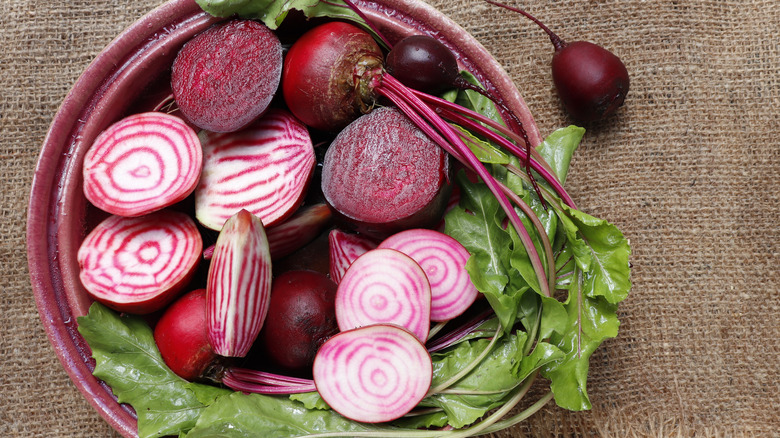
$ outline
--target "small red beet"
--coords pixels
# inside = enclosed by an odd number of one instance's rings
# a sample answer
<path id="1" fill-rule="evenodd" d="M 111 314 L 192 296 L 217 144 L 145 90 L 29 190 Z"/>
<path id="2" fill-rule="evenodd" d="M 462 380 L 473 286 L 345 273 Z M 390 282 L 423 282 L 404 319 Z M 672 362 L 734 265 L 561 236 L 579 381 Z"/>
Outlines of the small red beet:
<path id="1" fill-rule="evenodd" d="M 184 295 L 168 307 L 157 323 L 154 330 L 154 339 L 166 364 L 178 375 L 188 381 L 192 381 L 204 376 L 205 372 L 218 360 L 208 341 L 206 322 L 206 289 L 198 289 Z"/>

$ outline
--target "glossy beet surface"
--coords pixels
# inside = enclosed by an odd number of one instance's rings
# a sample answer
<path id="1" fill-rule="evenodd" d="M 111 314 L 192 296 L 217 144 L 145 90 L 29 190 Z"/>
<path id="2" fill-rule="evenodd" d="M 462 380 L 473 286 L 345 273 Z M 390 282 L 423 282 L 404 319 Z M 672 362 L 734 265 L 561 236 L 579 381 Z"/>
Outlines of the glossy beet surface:
<path id="1" fill-rule="evenodd" d="M 82 161 L 86 150 L 99 133 L 122 116 L 155 85 L 155 78 L 164 78 L 179 48 L 191 38 L 221 20 L 207 15 L 192 0 L 173 0 L 144 16 L 120 35 L 91 63 L 68 94 L 54 118 L 42 147 L 31 188 L 26 237 L 31 284 L 42 323 L 57 355 L 75 385 L 109 424 L 125 437 L 136 437 L 136 416 L 130 407 L 117 403 L 109 388 L 92 376 L 90 351 L 76 329 L 76 318 L 86 313 L 91 300 L 79 282 L 76 252 L 86 233 L 84 224 L 96 224 L 99 213 L 86 202 L 80 182 Z M 434 32 L 449 43 L 462 65 L 503 96 L 523 121 L 533 144 L 540 144 L 541 137 L 529 111 L 511 80 L 501 67 L 480 44 L 444 15 L 423 3 L 409 0 L 390 0 L 368 1 L 360 0 L 356 2 L 393 42 L 413 33 Z"/>
<path id="2" fill-rule="evenodd" d="M 205 371 L 216 361 L 217 357 L 208 341 L 206 322 L 206 289 L 198 289 L 182 296 L 167 308 L 157 323 L 154 330 L 154 339 L 166 364 L 178 375 L 187 380 L 192 381 L 202 377 Z"/>
<path id="3" fill-rule="evenodd" d="M 449 88 L 453 88 L 459 77 L 459 69 L 455 55 L 439 41 L 427 35 L 412 35 L 396 43 L 387 55 L 385 63 L 387 72 L 408 87 L 431 94 L 437 94 Z"/>
<path id="4" fill-rule="evenodd" d="M 381 72 L 382 54 L 378 45 L 368 33 L 351 24 L 340 22 L 329 22 L 308 31 L 293 44 L 285 57 L 282 81 L 282 90 L 285 102 L 294 115 L 307 125 L 319 130 L 330 131 L 338 131 L 371 107 L 375 98 L 368 87 L 371 78 Z"/>
<path id="5" fill-rule="evenodd" d="M 285 371 L 297 374 L 308 374 L 318 349 L 328 338 L 338 332 L 334 305 L 337 287 L 326 275 L 313 271 L 289 271 L 280 275 L 274 279 L 268 316 L 259 338 L 261 347 L 267 358 Z"/>
<path id="6" fill-rule="evenodd" d="M 567 112 L 576 120 L 584 122 L 599 120 L 610 116 L 623 104 L 629 89 L 629 75 L 625 66 L 617 56 L 605 49 L 593 43 L 582 41 L 576 41 L 565 44 L 563 48 L 555 52 L 552 62 L 552 71 L 554 83 Z"/>

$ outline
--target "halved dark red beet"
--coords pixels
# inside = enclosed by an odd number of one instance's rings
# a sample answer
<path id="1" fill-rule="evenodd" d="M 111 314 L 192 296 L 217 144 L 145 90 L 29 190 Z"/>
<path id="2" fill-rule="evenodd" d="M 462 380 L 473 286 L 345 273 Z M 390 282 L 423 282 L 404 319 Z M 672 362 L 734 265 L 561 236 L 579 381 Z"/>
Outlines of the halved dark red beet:
<path id="1" fill-rule="evenodd" d="M 322 178 L 322 190 L 327 202 L 334 208 L 337 217 L 358 231 L 376 237 L 383 237 L 406 228 L 429 228 L 435 226 L 441 217 L 450 192 L 449 177 L 450 167 L 449 156 L 397 109 L 384 107 L 362 116 L 342 130 L 330 146 L 324 158 Z"/>
<path id="2" fill-rule="evenodd" d="M 172 66 L 172 87 L 174 96 L 182 113 L 192 122 L 201 128 L 216 132 L 232 132 L 244 127 L 266 111 L 280 84 L 283 60 L 281 43 L 273 31 L 261 23 L 250 20 L 231 20 L 214 26 L 193 38 L 179 52 Z"/>

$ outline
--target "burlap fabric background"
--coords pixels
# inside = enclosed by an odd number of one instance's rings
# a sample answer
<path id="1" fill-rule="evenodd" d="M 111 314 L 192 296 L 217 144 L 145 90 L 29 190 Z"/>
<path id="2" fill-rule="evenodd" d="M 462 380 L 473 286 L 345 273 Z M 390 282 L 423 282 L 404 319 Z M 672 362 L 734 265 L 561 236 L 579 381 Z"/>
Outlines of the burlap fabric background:
<path id="1" fill-rule="evenodd" d="M 619 310 L 623 325 L 618 338 L 607 342 L 592 358 L 589 384 L 594 410 L 575 414 L 550 406 L 522 426 L 496 436 L 636 436 L 683 437 L 780 436 L 780 271 L 780 194 L 780 4 L 775 0 L 591 0 L 530 0 L 522 3 L 567 39 L 593 40 L 621 55 L 632 76 L 630 97 L 617 118 L 589 127 L 567 185 L 582 209 L 617 223 L 633 243 L 633 292 Z M 0 285 L 0 437 L 100 437 L 116 435 L 68 380 L 43 332 L 29 284 L 24 237 L 29 188 L 41 141 L 60 102 L 88 62 L 122 29 L 161 1 L 2 0 L 0 11 L 0 252 L 2 267 Z M 528 21 L 475 0 L 437 0 L 431 2 L 474 35 L 504 65 L 524 95 L 544 134 L 569 122 L 556 101 L 548 66 L 552 51 L 547 38 Z"/>

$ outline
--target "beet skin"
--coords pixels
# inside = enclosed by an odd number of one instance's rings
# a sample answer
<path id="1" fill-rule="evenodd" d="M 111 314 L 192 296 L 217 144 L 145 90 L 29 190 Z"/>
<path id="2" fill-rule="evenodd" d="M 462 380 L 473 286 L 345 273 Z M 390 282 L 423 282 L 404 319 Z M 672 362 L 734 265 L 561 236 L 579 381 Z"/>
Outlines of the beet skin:
<path id="1" fill-rule="evenodd" d="M 338 332 L 335 314 L 335 298 L 337 287 L 326 275 L 313 271 L 302 270 L 285 272 L 274 279 L 268 314 L 258 340 L 264 359 L 269 360 L 276 366 L 281 367 L 282 371 L 298 375 L 309 375 L 314 358 L 319 347 L 330 337 Z"/>
<path id="2" fill-rule="evenodd" d="M 385 106 L 362 116 L 339 133 L 325 154 L 322 177 L 322 189 L 327 202 L 335 209 L 337 218 L 348 224 L 357 231 L 379 238 L 410 228 L 429 228 L 435 226 L 441 218 L 450 192 L 449 179 L 450 167 L 449 156 L 397 109 Z"/>

